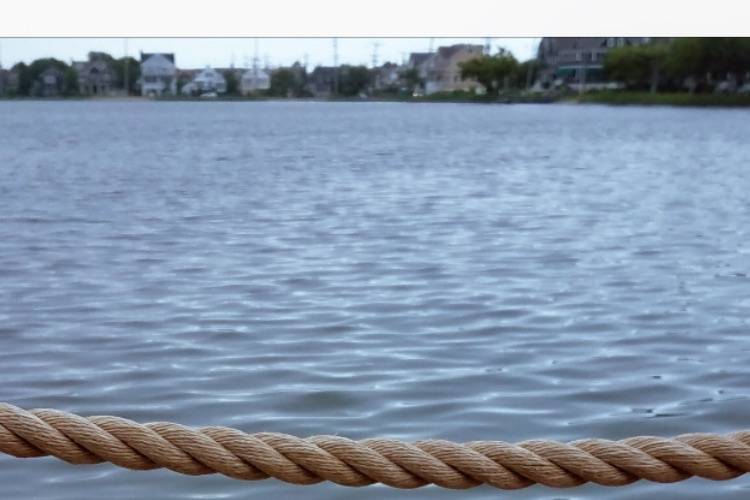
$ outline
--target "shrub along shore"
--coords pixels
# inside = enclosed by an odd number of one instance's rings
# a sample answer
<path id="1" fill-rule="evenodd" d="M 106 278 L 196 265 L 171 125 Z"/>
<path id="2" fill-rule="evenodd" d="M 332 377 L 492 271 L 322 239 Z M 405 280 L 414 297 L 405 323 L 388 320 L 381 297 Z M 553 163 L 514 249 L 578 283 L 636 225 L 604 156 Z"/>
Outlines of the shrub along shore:
<path id="1" fill-rule="evenodd" d="M 569 97 L 568 101 L 586 104 L 633 105 L 658 106 L 681 106 L 704 107 L 750 107 L 750 95 L 728 94 L 692 94 L 684 92 L 658 93 L 622 91 L 609 91 L 607 92 L 592 92 Z"/>
<path id="2" fill-rule="evenodd" d="M 457 92 L 418 97 L 393 95 L 373 96 L 364 98 L 354 97 L 311 98 L 285 98 L 261 96 L 225 96 L 207 99 L 206 98 L 181 96 L 154 98 L 136 97 L 84 97 L 80 96 L 49 98 L 21 97 L 0 97 L 0 101 L 103 101 L 142 102 L 146 101 L 167 102 L 270 102 L 293 101 L 316 102 L 393 102 L 416 103 L 456 103 L 479 104 L 551 104 L 555 103 L 612 105 L 701 107 L 750 107 L 750 95 L 725 94 L 691 94 L 686 92 L 655 93 L 619 90 L 611 91 L 588 92 L 583 94 L 566 93 L 552 94 L 514 93 L 491 96 Z"/>

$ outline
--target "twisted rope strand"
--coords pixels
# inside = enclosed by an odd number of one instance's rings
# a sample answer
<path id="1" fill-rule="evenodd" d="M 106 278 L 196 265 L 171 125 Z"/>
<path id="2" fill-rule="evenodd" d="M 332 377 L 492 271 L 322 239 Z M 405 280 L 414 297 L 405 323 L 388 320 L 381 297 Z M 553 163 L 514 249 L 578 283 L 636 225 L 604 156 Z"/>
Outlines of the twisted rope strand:
<path id="1" fill-rule="evenodd" d="M 750 430 L 722 436 L 711 434 L 686 434 L 670 439 L 648 436 L 633 437 L 617 441 L 591 439 L 562 443 L 553 441 L 535 440 L 512 444 L 499 441 L 478 441 L 461 444 L 440 440 L 417 441 L 411 444 L 389 439 L 368 439 L 356 441 L 336 436 L 313 436 L 305 439 L 278 433 L 246 433 L 226 427 L 192 428 L 169 422 L 141 424 L 122 418 L 107 416 L 86 417 L 51 409 L 24 410 L 13 405 L 0 403 L 0 452 L 21 458 L 51 455 L 72 464 L 92 464 L 106 461 L 128 469 L 143 470 L 162 468 L 189 475 L 219 473 L 236 479 L 257 480 L 273 477 L 289 483 L 305 485 L 328 481 L 347 486 L 362 486 L 379 483 L 398 488 L 415 488 L 429 484 L 454 489 L 464 489 L 484 484 L 503 489 L 523 488 L 536 483 L 558 488 L 571 487 L 588 482 L 610 486 L 623 486 L 641 479 L 668 484 L 695 476 L 715 480 L 728 480 L 750 471 Z"/>

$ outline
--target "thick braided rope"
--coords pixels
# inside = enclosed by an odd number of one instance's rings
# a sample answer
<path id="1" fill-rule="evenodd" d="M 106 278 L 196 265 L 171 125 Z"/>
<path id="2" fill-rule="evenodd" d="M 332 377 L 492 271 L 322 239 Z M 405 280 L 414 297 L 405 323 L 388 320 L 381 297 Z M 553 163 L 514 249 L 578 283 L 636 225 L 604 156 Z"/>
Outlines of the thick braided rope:
<path id="1" fill-rule="evenodd" d="M 518 489 L 537 483 L 552 487 L 570 487 L 589 482 L 610 486 L 627 485 L 639 479 L 668 483 L 696 476 L 716 480 L 728 480 L 750 471 L 750 430 L 723 436 L 711 434 L 688 434 L 669 439 L 647 436 L 629 438 L 618 441 L 590 439 L 565 443 L 535 440 L 511 444 L 499 441 L 477 441 L 460 444 L 438 440 L 417 441 L 411 444 L 389 439 L 369 439 L 356 441 L 336 436 L 317 436 L 302 438 L 276 433 L 247 434 L 231 428 L 219 427 L 190 428 L 174 423 L 154 423 L 142 424 L 112 416 L 85 417 L 50 409 L 25 410 L 0 402 L 0 452 L 22 458 L 51 455 L 73 464 L 113 463 L 125 468 L 139 470 L 163 468 L 190 475 L 220 473 L 236 479 L 257 480 L 272 477 L 294 484 L 312 484 L 326 480 L 348 486 L 363 486 L 379 482 L 397 488 L 416 488 L 430 483 L 455 490 L 486 484 L 503 489 Z"/>

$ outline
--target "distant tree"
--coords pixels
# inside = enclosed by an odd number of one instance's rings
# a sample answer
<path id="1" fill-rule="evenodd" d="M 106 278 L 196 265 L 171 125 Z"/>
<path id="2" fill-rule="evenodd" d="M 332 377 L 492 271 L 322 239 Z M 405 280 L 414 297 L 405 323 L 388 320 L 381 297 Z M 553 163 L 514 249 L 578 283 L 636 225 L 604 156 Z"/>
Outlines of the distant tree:
<path id="1" fill-rule="evenodd" d="M 338 80 L 338 94 L 349 97 L 356 96 L 366 91 L 371 83 L 372 79 L 370 70 L 365 66 L 356 66 L 342 65 L 339 69 Z"/>
<path id="2" fill-rule="evenodd" d="M 116 88 L 125 90 L 128 95 L 136 94 L 137 88 L 137 83 L 140 77 L 140 63 L 134 57 L 124 57 L 113 61 L 112 66 L 114 74 L 114 85 Z M 127 89 L 125 89 L 125 84 L 126 74 L 127 72 Z"/>
<path id="3" fill-rule="evenodd" d="M 43 58 L 35 60 L 30 64 L 29 69 L 30 75 L 32 80 L 36 80 L 41 74 L 41 73 L 50 68 L 55 68 L 63 72 L 67 69 L 68 65 L 62 61 L 54 58 Z"/>
<path id="4" fill-rule="evenodd" d="M 103 61 L 111 65 L 114 64 L 115 60 L 111 55 L 105 52 L 91 51 L 88 55 L 89 60 L 98 60 Z"/>
<path id="5" fill-rule="evenodd" d="M 73 96 L 78 95 L 79 91 L 79 87 L 78 74 L 76 70 L 72 67 L 67 67 L 64 72 L 63 87 L 63 95 L 68 96 Z"/>
<path id="6" fill-rule="evenodd" d="M 604 64 L 605 72 L 609 78 L 625 83 L 629 88 L 649 88 L 652 93 L 656 93 L 663 78 L 669 49 L 663 44 L 650 44 L 648 45 L 624 46 L 610 50 L 605 57 Z"/>
<path id="7" fill-rule="evenodd" d="M 223 72 L 223 75 L 226 81 L 226 95 L 235 96 L 240 94 L 240 83 L 234 70 L 228 70 Z"/>
<path id="8" fill-rule="evenodd" d="M 33 82 L 30 71 L 29 66 L 23 62 L 19 62 L 10 69 L 18 74 L 18 85 L 14 93 L 18 96 L 28 96 L 30 95 Z"/>
<path id="9" fill-rule="evenodd" d="M 273 96 L 284 97 L 292 96 L 295 85 L 295 76 L 292 70 L 288 68 L 280 68 L 272 72 L 270 80 L 270 85 L 269 94 Z"/>
<path id="10" fill-rule="evenodd" d="M 41 86 L 40 75 L 46 70 L 52 68 L 59 70 L 64 75 L 69 68 L 67 64 L 55 58 L 44 58 L 35 60 L 29 65 L 28 70 L 30 81 L 30 87 L 29 91 L 26 95 L 35 95 Z M 58 88 L 58 91 L 63 92 L 65 88 Z"/>
<path id="11" fill-rule="evenodd" d="M 64 73 L 68 70 L 68 65 L 62 61 L 54 58 L 45 58 L 41 59 L 38 59 L 32 62 L 29 66 L 29 76 L 31 80 L 31 85 L 33 90 L 34 83 L 37 83 L 42 73 L 49 68 L 54 68 Z"/>
<path id="12" fill-rule="evenodd" d="M 540 71 L 543 67 L 542 62 L 537 59 L 531 59 L 517 65 L 511 76 L 511 86 L 515 88 L 523 89 L 531 87 L 534 82 L 538 79 Z"/>
<path id="13" fill-rule="evenodd" d="M 669 48 L 667 59 L 667 68 L 671 76 L 677 79 L 680 83 L 685 82 L 692 94 L 703 80 L 704 81 L 707 73 L 709 64 L 708 55 L 704 41 L 700 38 L 679 38 L 672 42 Z"/>
<path id="14" fill-rule="evenodd" d="M 500 49 L 498 53 L 492 56 L 488 55 L 484 55 L 464 62 L 459 64 L 461 71 L 461 78 L 466 79 L 473 78 L 485 87 L 488 95 L 498 95 L 500 89 L 508 86 L 510 82 L 510 78 L 517 70 L 518 62 L 512 54 L 504 49 Z"/>
<path id="15" fill-rule="evenodd" d="M 307 78 L 306 69 L 296 62 L 291 67 L 283 68 L 279 68 L 271 72 L 270 81 L 270 87 L 267 93 L 269 96 L 284 97 L 300 97 L 308 95 L 305 89 Z"/>
<path id="16" fill-rule="evenodd" d="M 708 37 L 700 39 L 706 69 L 714 78 L 722 79 L 731 74 L 736 75 L 742 75 L 750 70 L 750 38 L 744 37 Z"/>
<path id="17" fill-rule="evenodd" d="M 403 81 L 408 90 L 411 92 L 419 88 L 424 87 L 424 79 L 420 77 L 420 74 L 417 68 L 410 68 L 403 70 L 399 73 L 399 77 L 401 81 Z"/>

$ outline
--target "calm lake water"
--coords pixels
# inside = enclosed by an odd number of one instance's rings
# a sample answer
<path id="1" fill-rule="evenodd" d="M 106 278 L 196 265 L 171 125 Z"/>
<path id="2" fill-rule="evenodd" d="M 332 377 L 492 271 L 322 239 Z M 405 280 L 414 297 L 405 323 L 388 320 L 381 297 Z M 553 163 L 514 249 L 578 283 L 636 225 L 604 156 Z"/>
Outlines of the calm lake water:
<path id="1" fill-rule="evenodd" d="M 559 439 L 732 431 L 750 427 L 750 160 L 749 111 L 569 106 L 266 102 L 262 103 L 1 102 L 0 121 L 0 399 L 26 408 L 53 407 L 83 414 L 115 414 L 140 421 L 169 420 L 192 425 L 226 425 L 249 431 L 418 439 Z M 379 487 L 351 489 L 328 484 L 300 487 L 275 481 L 241 482 L 217 476 L 187 477 L 166 471 L 132 472 L 109 465 L 71 466 L 52 458 L 21 460 L 0 456 L 1 496 L 40 499 L 129 499 L 364 498 L 413 499 L 722 497 L 750 497 L 750 477 L 719 484 L 697 479 L 674 485 L 641 484 L 617 489 L 590 486 L 564 491 L 536 486 L 509 494 L 485 487 L 457 493 L 432 487 L 406 492 Z"/>

